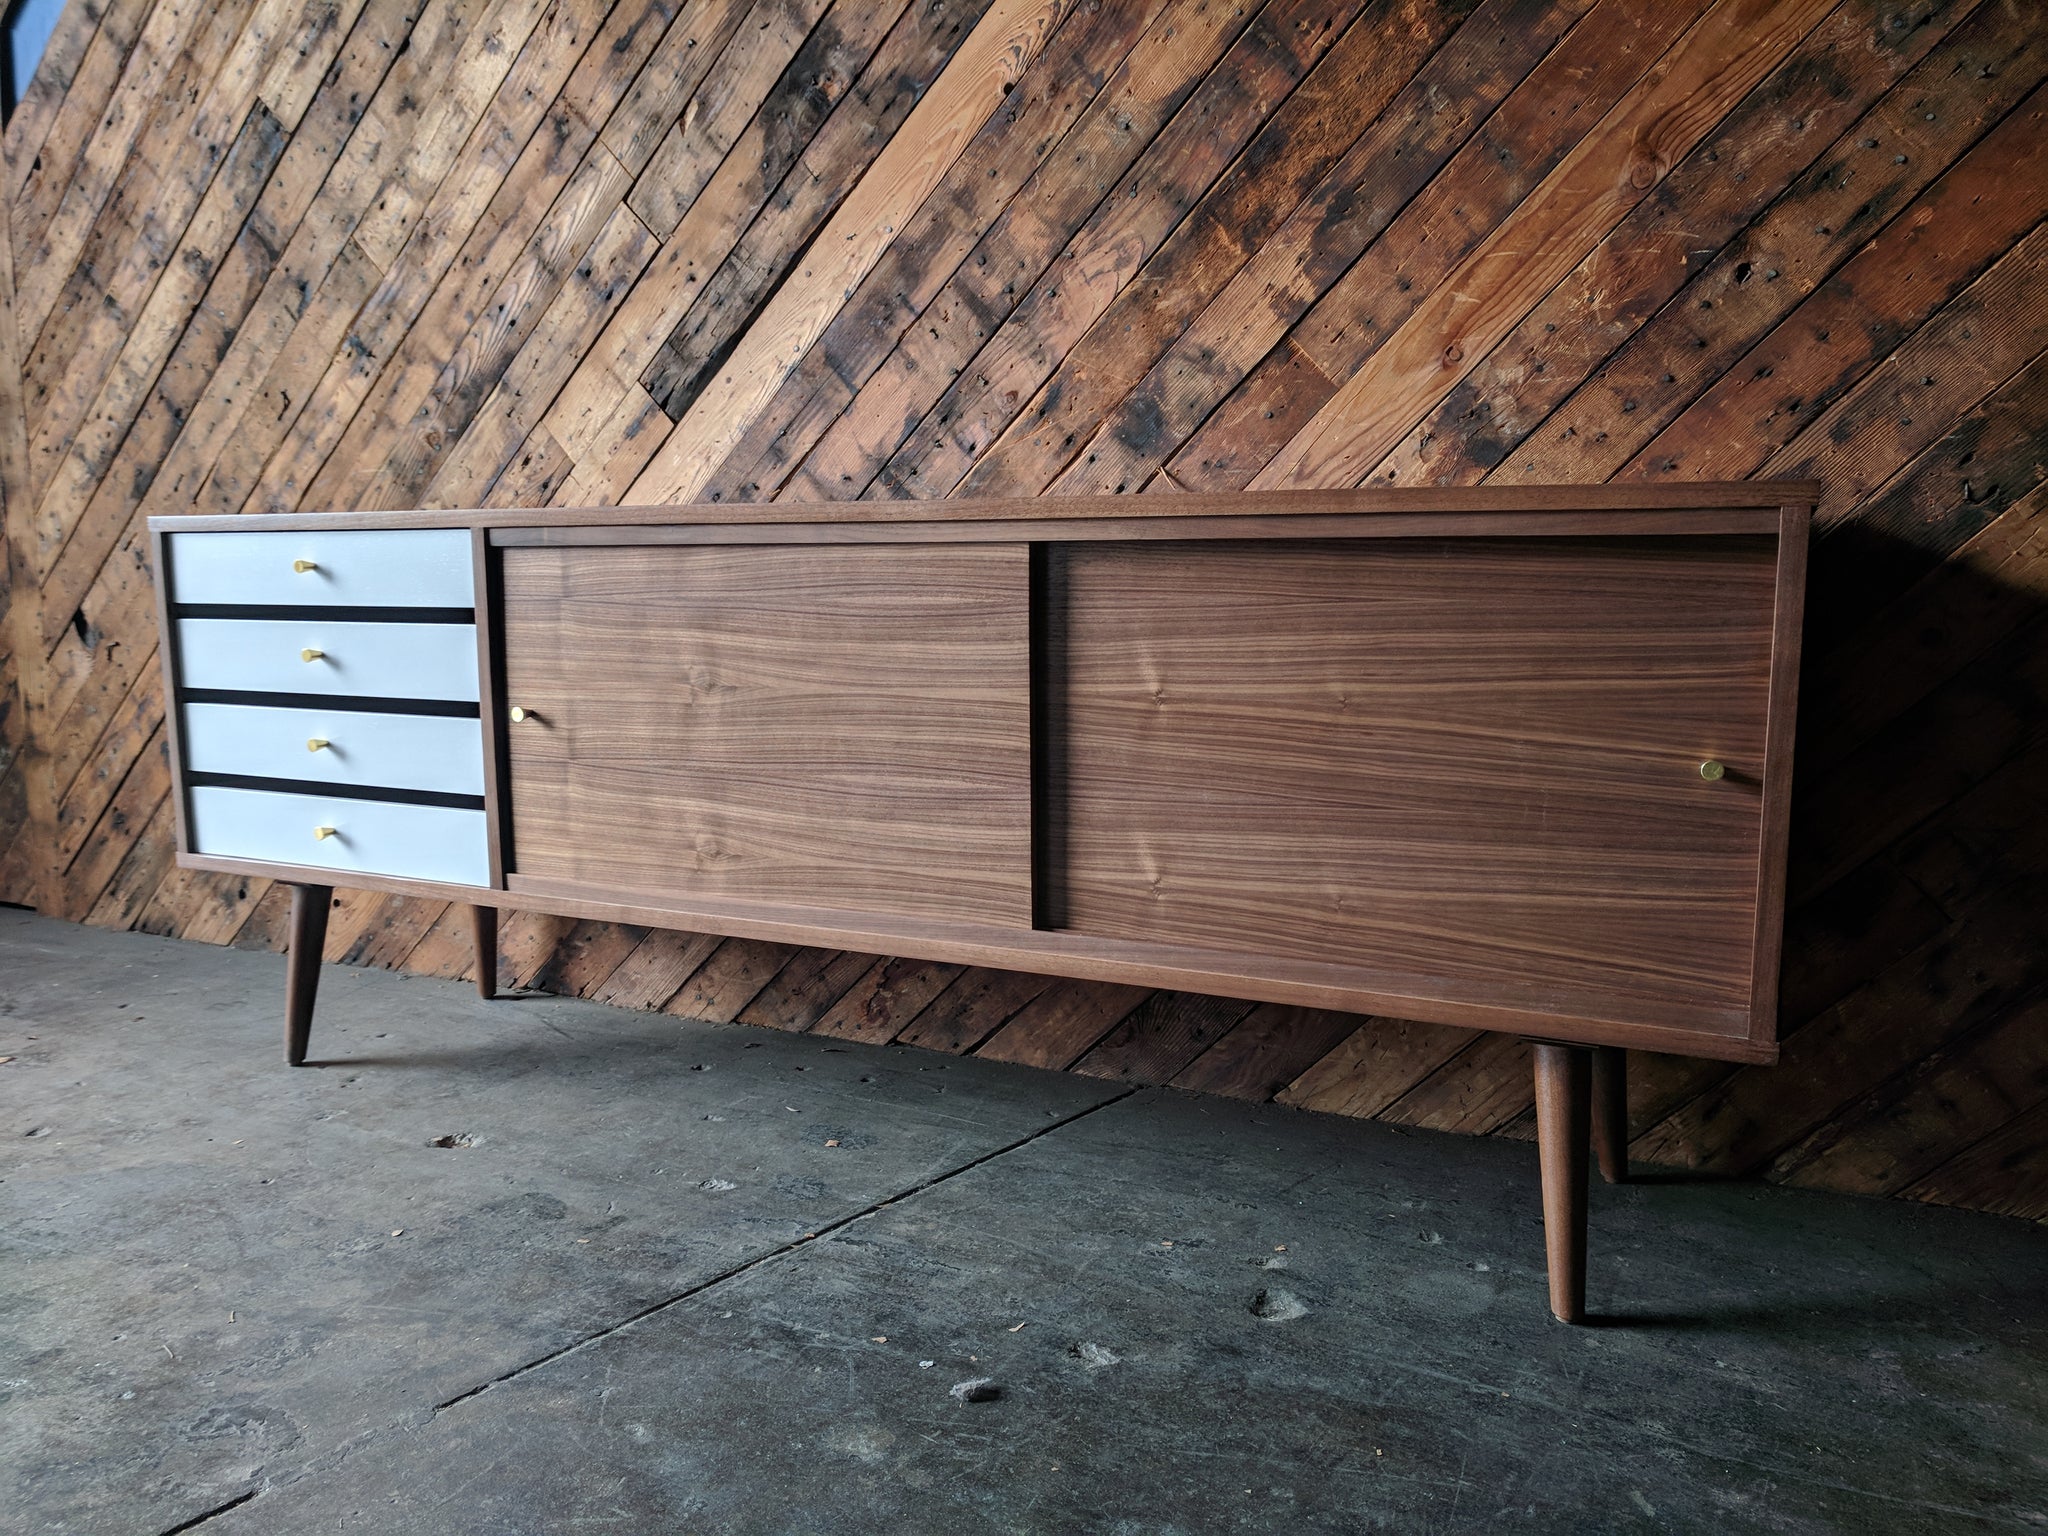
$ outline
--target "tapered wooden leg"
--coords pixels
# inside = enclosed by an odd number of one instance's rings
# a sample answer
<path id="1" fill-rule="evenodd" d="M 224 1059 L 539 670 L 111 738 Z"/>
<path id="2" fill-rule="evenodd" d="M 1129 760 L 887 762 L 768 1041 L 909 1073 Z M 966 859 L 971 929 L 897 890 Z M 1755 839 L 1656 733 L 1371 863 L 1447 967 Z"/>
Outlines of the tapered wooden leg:
<path id="1" fill-rule="evenodd" d="M 332 896 L 332 887 L 292 883 L 287 974 L 286 1055 L 289 1066 L 304 1065 L 317 992 L 319 970 Z"/>
<path id="2" fill-rule="evenodd" d="M 496 996 L 498 937 L 498 910 L 493 908 L 473 905 L 469 908 L 472 924 L 476 983 L 479 994 L 486 1001 Z"/>
<path id="3" fill-rule="evenodd" d="M 1535 1096 L 1551 1311 L 1560 1319 L 1573 1324 L 1584 1321 L 1590 1101 L 1590 1055 L 1586 1048 L 1535 1042 Z"/>
<path id="4" fill-rule="evenodd" d="M 1591 1074 L 1591 1135 L 1601 1177 L 1609 1184 L 1624 1182 L 1628 1176 L 1628 1152 L 1629 1136 L 1627 1086 L 1627 1056 L 1623 1048 L 1602 1046 L 1592 1049 Z"/>

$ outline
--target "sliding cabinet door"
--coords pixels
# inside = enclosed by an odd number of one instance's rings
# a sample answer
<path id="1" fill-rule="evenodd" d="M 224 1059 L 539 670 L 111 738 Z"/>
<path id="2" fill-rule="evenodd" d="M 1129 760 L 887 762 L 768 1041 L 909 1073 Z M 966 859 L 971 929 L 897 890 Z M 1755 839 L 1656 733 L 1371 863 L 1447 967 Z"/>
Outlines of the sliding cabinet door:
<path id="1" fill-rule="evenodd" d="M 513 889 L 573 886 L 645 895 L 683 905 L 727 902 L 827 908 L 1028 926 L 1030 919 L 1030 780 L 1027 550 L 1022 546 L 585 546 L 507 548 L 501 552 L 505 703 L 525 717 L 508 723 Z"/>
<path id="2" fill-rule="evenodd" d="M 1045 910 L 1071 932 L 1364 968 L 1412 993 L 1739 1035 L 1750 1009 L 1776 549 L 1773 538 L 1687 536 L 1093 544 L 1066 546 L 1052 560 L 1049 627 L 1057 647 L 1048 813 L 1056 875 Z"/>

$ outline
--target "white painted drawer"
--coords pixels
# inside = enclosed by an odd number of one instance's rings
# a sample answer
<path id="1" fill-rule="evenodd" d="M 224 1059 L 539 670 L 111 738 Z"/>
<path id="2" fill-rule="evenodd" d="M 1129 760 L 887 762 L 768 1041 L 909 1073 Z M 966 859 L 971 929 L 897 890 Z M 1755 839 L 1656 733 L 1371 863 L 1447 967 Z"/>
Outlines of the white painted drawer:
<path id="1" fill-rule="evenodd" d="M 469 624 L 409 624 L 303 619 L 181 619 L 177 624 L 180 681 L 184 687 L 367 697 L 476 701 L 479 697 L 476 629 Z M 302 657 L 308 649 L 321 653 L 310 662 Z"/>
<path id="2" fill-rule="evenodd" d="M 185 707 L 182 745 L 185 764 L 189 771 L 475 795 L 484 794 L 482 736 L 477 719 L 352 711 L 194 703 Z M 311 740 L 326 744 L 309 751 Z"/>
<path id="3" fill-rule="evenodd" d="M 200 785 L 189 790 L 190 832 L 193 850 L 206 854 L 479 886 L 489 885 L 486 820 L 484 811 Z M 333 827 L 333 836 L 317 837 L 316 828 Z"/>
<path id="4" fill-rule="evenodd" d="M 471 534 L 462 529 L 430 530 L 334 530 L 315 532 L 238 532 L 173 533 L 167 537 L 172 595 L 179 603 L 343 606 L 475 607 Z M 295 562 L 311 562 L 312 570 L 295 571 Z"/>

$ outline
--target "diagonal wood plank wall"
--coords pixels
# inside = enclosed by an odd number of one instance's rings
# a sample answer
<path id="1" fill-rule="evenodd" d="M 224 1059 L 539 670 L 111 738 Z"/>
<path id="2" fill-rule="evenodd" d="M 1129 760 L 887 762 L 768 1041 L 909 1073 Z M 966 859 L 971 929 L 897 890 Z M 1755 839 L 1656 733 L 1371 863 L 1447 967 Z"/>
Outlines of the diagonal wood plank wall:
<path id="1" fill-rule="evenodd" d="M 1813 561 L 1782 1062 L 1774 1071 L 1643 1059 L 1632 1090 L 1636 1154 L 1670 1164 L 2048 1217 L 2048 522 L 2043 519 L 2048 379 L 2048 24 L 2027 0 L 222 0 L 74 0 L 7 131 L 0 309 L 0 475 L 11 569 L 0 671 L 0 895 L 79 920 L 263 949 L 280 943 L 282 892 L 174 868 L 143 518 L 172 511 L 1211 490 L 1240 487 L 1818 475 L 1830 486 Z M 1500 1036 L 1092 984 L 513 915 L 504 938 L 507 981 L 681 1015 L 962 1052 L 1471 1133 L 1529 1134 L 1526 1047 Z M 455 976 L 469 963 L 457 912 L 353 892 L 336 897 L 329 958 Z"/>

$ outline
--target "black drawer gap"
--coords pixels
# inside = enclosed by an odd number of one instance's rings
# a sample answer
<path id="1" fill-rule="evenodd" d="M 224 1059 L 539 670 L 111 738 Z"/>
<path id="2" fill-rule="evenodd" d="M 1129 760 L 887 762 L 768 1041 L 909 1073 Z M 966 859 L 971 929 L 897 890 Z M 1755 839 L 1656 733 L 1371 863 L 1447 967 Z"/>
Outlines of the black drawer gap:
<path id="1" fill-rule="evenodd" d="M 474 810 L 483 810 L 485 802 L 482 796 L 362 785 L 339 785 L 331 783 L 212 772 L 189 772 L 185 778 L 191 787 L 219 787 L 371 801 Z"/>
<path id="2" fill-rule="evenodd" d="M 207 619 L 325 621 L 469 625 L 475 622 L 474 608 L 437 607 L 231 604 L 226 603 L 173 603 L 171 610 L 173 619 Z"/>
<path id="3" fill-rule="evenodd" d="M 181 688 L 178 695 L 180 703 L 206 703 L 269 707 L 418 715 L 480 719 L 480 706 L 477 702 L 342 696 L 203 688 Z"/>

